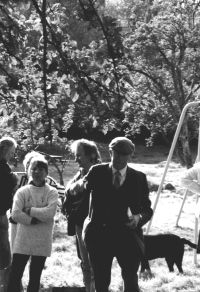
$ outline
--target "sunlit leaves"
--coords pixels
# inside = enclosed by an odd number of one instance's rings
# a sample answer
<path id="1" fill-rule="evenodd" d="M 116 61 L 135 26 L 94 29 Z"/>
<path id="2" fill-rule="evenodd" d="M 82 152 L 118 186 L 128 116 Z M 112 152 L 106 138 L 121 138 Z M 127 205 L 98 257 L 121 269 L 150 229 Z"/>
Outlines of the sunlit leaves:
<path id="1" fill-rule="evenodd" d="M 138 104 L 133 96 L 130 100 L 132 107 L 127 111 L 131 114 L 126 113 L 126 119 L 130 119 L 134 128 L 138 126 L 144 125 L 150 129 L 152 134 L 156 132 L 167 133 L 174 130 L 178 121 L 183 106 L 189 101 L 194 99 L 199 89 L 199 76 L 200 72 L 199 67 L 200 43 L 200 32 L 199 28 L 200 22 L 200 13 L 198 5 L 191 6 L 192 1 L 185 1 L 182 6 L 180 1 L 167 1 L 155 1 L 149 6 L 147 19 L 146 13 L 140 14 L 140 19 L 135 18 L 134 29 L 128 33 L 124 41 L 125 47 L 129 52 L 126 64 L 133 74 L 132 83 L 135 87 L 135 91 L 134 96 L 137 96 Z M 132 5 L 132 12 L 134 15 L 136 6 Z M 138 2 L 137 7 L 142 4 Z M 155 105 L 152 108 L 151 104 Z"/>

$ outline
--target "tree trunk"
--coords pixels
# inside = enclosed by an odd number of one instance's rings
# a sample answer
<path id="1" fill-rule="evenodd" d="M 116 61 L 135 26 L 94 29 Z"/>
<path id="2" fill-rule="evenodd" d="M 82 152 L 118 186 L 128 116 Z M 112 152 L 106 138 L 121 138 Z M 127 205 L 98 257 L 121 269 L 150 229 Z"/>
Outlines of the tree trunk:
<path id="1" fill-rule="evenodd" d="M 181 131 L 180 136 L 177 143 L 176 152 L 181 164 L 184 166 L 186 166 L 188 168 L 192 167 L 193 165 L 192 155 L 189 142 L 189 132 L 188 127 L 187 118 L 186 118 L 182 126 L 182 130 Z"/>

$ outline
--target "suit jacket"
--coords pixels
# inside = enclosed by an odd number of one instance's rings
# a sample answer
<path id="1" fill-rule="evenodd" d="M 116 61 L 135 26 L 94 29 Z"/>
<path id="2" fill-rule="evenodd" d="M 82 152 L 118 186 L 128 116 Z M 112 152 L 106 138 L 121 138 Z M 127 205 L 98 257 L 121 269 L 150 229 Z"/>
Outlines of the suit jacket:
<path id="1" fill-rule="evenodd" d="M 112 169 L 110 163 L 105 163 L 93 166 L 85 177 L 85 186 L 87 190 L 91 192 L 92 215 L 91 224 L 98 225 L 106 225 L 114 228 L 118 228 L 125 225 L 129 219 L 127 214 L 128 206 L 133 214 L 141 214 L 141 218 L 137 227 L 137 233 L 141 234 L 141 227 L 148 221 L 149 221 L 153 213 L 151 206 L 151 202 L 149 198 L 149 192 L 145 174 L 128 166 L 127 168 L 126 179 L 119 189 L 115 189 L 112 183 Z"/>

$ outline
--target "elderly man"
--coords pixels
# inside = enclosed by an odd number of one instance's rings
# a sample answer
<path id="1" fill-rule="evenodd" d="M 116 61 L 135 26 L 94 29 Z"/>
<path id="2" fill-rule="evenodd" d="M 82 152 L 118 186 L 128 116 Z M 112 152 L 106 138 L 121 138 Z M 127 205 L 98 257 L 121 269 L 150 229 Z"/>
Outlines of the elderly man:
<path id="1" fill-rule="evenodd" d="M 142 227 L 151 217 L 153 212 L 151 208 L 151 203 L 149 199 L 149 191 L 145 174 L 128 166 L 128 164 L 134 152 L 135 148 L 134 144 L 128 139 L 124 137 L 117 137 L 110 142 L 109 147 L 111 159 L 111 163 L 104 163 L 92 167 L 84 179 L 84 188 L 91 192 L 90 218 L 90 222 L 85 229 L 84 238 L 89 254 L 91 263 L 94 273 L 96 292 L 108 292 L 111 279 L 111 270 L 113 258 L 116 257 L 122 272 L 125 292 L 139 292 L 137 271 L 139 267 L 141 255 L 143 251 L 143 244 Z M 127 215 L 130 211 L 131 216 Z"/>
<path id="2" fill-rule="evenodd" d="M 92 141 L 85 139 L 80 139 L 73 142 L 71 146 L 71 149 L 75 156 L 75 160 L 79 166 L 79 170 L 73 178 L 68 184 L 66 188 L 66 196 L 64 200 L 63 207 L 63 213 L 67 216 L 68 226 L 68 235 L 76 235 L 76 241 L 78 257 L 80 258 L 81 262 L 81 266 L 83 274 L 83 281 L 85 285 L 86 292 L 94 292 L 94 279 L 87 250 L 84 243 L 82 239 L 82 231 L 83 223 L 88 213 L 90 193 L 85 190 L 78 190 L 79 186 L 82 181 L 83 177 L 87 174 L 91 166 L 97 164 L 101 162 L 100 154 L 97 145 Z"/>

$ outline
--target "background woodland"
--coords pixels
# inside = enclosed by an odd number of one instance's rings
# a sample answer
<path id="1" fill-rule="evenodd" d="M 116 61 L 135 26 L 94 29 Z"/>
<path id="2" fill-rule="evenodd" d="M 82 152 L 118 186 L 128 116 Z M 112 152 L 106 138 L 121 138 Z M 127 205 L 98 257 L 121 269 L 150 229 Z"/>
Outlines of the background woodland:
<path id="1" fill-rule="evenodd" d="M 22 150 L 27 151 L 44 144 L 53 151 L 55 144 L 62 152 L 64 145 L 69 145 L 71 139 L 85 137 L 105 142 L 117 135 L 125 135 L 134 140 L 140 139 L 148 145 L 161 141 L 170 146 L 182 110 L 188 102 L 199 100 L 200 72 L 200 0 L 123 0 L 116 2 L 93 0 L 0 0 L 0 127 L 1 135 L 9 134 L 16 138 Z M 190 167 L 193 163 L 191 147 L 197 140 L 199 113 L 199 107 L 191 109 L 186 115 L 176 148 L 181 164 Z"/>

